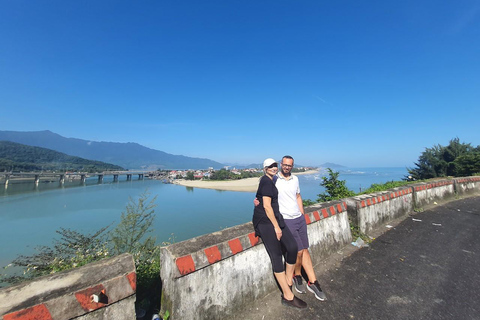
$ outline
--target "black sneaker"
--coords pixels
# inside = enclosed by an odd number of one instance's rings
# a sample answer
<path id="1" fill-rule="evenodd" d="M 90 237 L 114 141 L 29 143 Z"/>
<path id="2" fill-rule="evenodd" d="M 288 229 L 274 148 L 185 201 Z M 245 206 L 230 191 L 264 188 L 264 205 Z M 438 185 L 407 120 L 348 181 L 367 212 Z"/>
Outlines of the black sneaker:
<path id="1" fill-rule="evenodd" d="M 295 289 L 297 292 L 302 294 L 306 293 L 306 287 L 302 279 L 302 276 L 298 275 L 297 275 L 293 277 L 293 282 Z"/>
<path id="2" fill-rule="evenodd" d="M 323 301 L 326 300 L 326 296 L 323 292 L 318 282 L 319 281 L 316 281 L 313 283 L 308 282 L 307 287 L 307 288 L 310 292 L 314 293 L 316 298 L 319 300 Z"/>
<path id="3" fill-rule="evenodd" d="M 297 308 L 305 308 L 307 307 L 307 303 L 300 299 L 294 296 L 295 297 L 291 300 L 288 300 L 283 297 L 283 295 L 282 294 L 281 301 L 281 302 L 283 305 Z"/>

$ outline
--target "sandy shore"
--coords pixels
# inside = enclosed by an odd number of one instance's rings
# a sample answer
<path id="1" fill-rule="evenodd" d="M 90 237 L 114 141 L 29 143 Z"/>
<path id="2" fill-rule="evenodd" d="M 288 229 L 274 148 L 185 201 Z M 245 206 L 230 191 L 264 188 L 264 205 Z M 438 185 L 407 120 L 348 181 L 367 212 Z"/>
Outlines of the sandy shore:
<path id="1" fill-rule="evenodd" d="M 180 179 L 174 180 L 174 184 L 176 184 L 188 187 L 201 188 L 229 191 L 256 192 L 257 190 L 259 179 L 258 177 L 255 178 L 250 178 L 237 180 L 221 181 L 212 181 L 190 180 L 186 180 Z M 312 170 L 300 173 L 295 173 L 295 175 L 300 175 L 313 174 L 319 171 L 316 170 Z"/>

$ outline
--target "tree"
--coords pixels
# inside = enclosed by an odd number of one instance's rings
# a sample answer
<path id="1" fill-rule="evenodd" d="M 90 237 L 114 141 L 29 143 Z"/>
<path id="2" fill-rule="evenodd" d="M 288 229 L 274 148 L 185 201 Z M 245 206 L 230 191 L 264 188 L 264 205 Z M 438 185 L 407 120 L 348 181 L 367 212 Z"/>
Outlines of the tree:
<path id="1" fill-rule="evenodd" d="M 475 150 L 470 143 L 461 143 L 458 137 L 450 140 L 449 145 L 445 147 L 440 145 L 437 145 L 431 148 L 426 148 L 415 164 L 417 168 L 408 168 L 409 173 L 415 180 L 451 176 L 463 176 L 470 171 L 462 166 L 467 164 L 469 161 L 461 157 L 476 151 Z M 456 161 L 459 158 L 464 160 Z M 472 160 L 471 156 L 469 159 Z"/>
<path id="2" fill-rule="evenodd" d="M 117 254 L 128 252 L 133 254 L 154 246 L 155 242 L 155 238 L 147 235 L 152 232 L 151 227 L 154 221 L 155 216 L 154 213 L 156 196 L 149 200 L 149 193 L 146 191 L 139 196 L 138 203 L 130 197 L 126 209 L 126 213 L 122 212 L 121 217 L 121 221 L 111 233 L 111 238 L 113 245 L 114 253 Z"/>
<path id="3" fill-rule="evenodd" d="M 126 207 L 126 214 L 124 211 L 121 216 L 121 221 L 111 233 L 111 240 L 113 244 L 113 254 L 119 254 L 127 252 L 132 254 L 134 258 L 137 274 L 138 289 L 137 296 L 141 301 L 149 291 L 150 292 L 158 281 L 160 268 L 159 247 L 155 245 L 156 238 L 150 235 L 152 232 L 152 226 L 155 216 L 154 210 L 155 206 L 156 196 L 149 200 L 149 193 L 146 191 L 139 196 L 137 203 L 132 197 Z"/>
<path id="4" fill-rule="evenodd" d="M 338 180 L 339 172 L 334 172 L 331 168 L 327 168 L 328 173 L 328 177 L 322 177 L 323 181 L 319 184 L 326 188 L 326 192 L 318 194 L 317 202 L 323 202 L 345 198 L 350 197 L 355 195 L 355 193 L 347 188 L 345 184 L 347 182 L 344 180 Z"/>
<path id="5" fill-rule="evenodd" d="M 194 173 L 192 171 L 188 171 L 186 177 L 187 180 L 194 180 Z"/>
<path id="6" fill-rule="evenodd" d="M 229 180 L 231 177 L 232 173 L 224 168 L 221 169 L 212 173 L 210 179 L 213 180 Z"/>
<path id="7" fill-rule="evenodd" d="M 480 175 L 480 152 L 474 152 L 462 155 L 456 158 L 454 162 L 456 166 L 458 176 Z"/>

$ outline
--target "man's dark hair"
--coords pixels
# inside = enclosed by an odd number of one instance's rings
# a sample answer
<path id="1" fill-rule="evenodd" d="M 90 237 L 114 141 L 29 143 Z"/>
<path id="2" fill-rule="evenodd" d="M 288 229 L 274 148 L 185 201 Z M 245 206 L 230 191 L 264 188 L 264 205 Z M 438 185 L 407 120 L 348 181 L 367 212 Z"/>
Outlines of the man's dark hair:
<path id="1" fill-rule="evenodd" d="M 290 160 L 294 161 L 293 157 L 289 155 L 286 155 L 282 157 L 282 161 L 283 161 L 283 159 L 287 158 L 285 159 L 292 159 Z"/>

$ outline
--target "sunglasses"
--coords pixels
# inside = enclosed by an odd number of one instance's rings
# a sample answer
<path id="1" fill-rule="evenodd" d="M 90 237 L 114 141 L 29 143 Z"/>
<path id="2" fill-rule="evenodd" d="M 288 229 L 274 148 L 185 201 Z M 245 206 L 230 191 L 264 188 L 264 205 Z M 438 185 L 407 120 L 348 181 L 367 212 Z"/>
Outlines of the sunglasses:
<path id="1" fill-rule="evenodd" d="M 277 163 L 273 163 L 275 164 L 271 164 L 270 166 L 267 167 L 269 168 L 278 167 Z"/>

